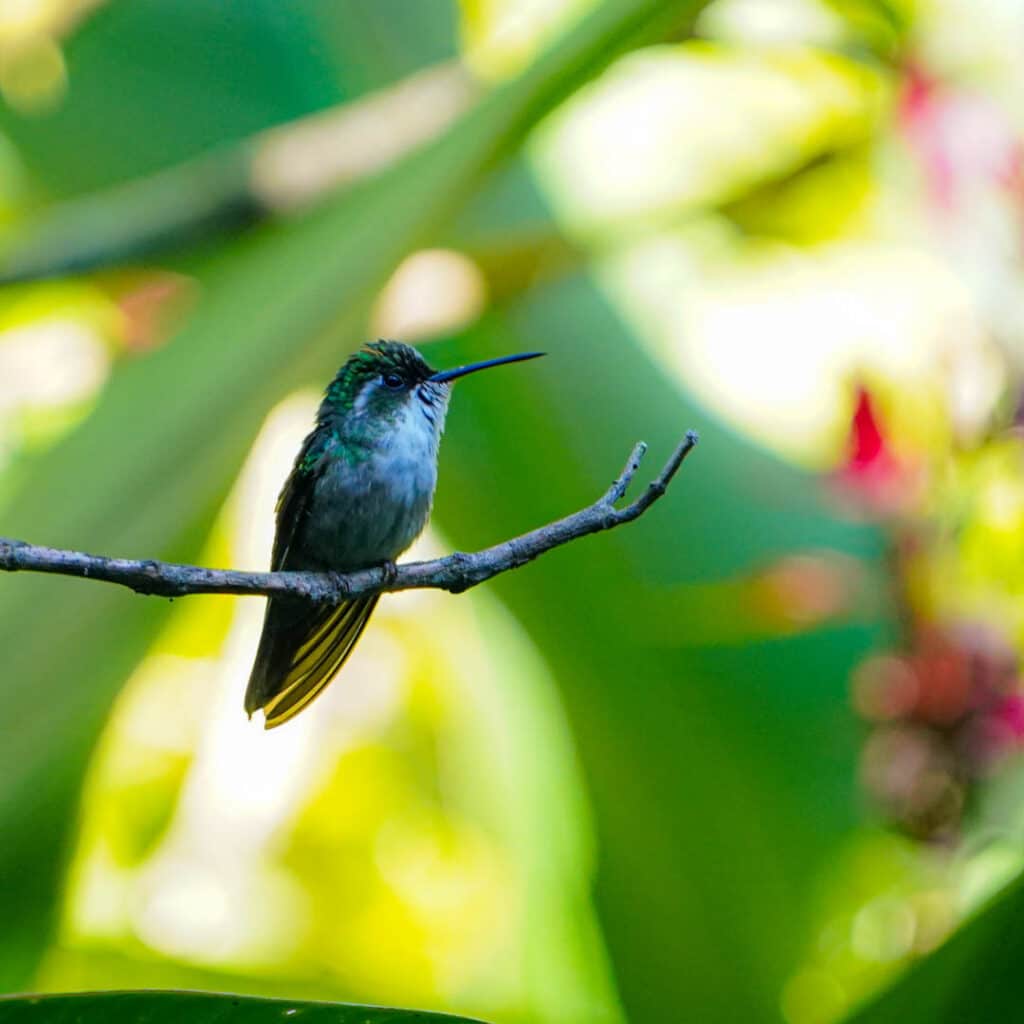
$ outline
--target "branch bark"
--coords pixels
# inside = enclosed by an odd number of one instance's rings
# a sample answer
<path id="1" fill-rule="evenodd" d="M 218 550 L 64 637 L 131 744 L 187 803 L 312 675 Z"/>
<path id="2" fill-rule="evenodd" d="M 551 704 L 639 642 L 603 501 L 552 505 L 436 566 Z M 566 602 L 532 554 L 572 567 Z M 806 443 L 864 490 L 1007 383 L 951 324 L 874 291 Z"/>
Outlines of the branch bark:
<path id="1" fill-rule="evenodd" d="M 634 521 L 664 494 L 667 487 L 698 439 L 695 431 L 688 432 L 660 473 L 634 501 L 620 508 L 616 505 L 625 495 L 648 448 L 642 441 L 635 446 L 622 472 L 598 501 L 580 511 L 519 536 L 472 554 L 457 552 L 437 560 L 371 568 L 349 573 L 283 572 L 249 572 L 221 570 L 150 560 L 117 559 L 40 546 L 0 537 L 0 572 L 30 571 L 71 576 L 122 585 L 140 594 L 173 598 L 195 594 L 290 595 L 316 602 L 335 603 L 345 598 L 411 589 L 442 589 L 456 594 L 506 571 L 520 567 L 548 551 L 582 537 Z"/>

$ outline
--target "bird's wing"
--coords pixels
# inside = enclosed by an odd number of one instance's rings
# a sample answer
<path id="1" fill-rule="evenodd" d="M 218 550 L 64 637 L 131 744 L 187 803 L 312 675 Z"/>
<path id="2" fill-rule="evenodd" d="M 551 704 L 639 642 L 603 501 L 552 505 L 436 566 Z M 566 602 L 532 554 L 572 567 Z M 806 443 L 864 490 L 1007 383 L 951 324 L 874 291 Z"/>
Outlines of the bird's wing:
<path id="1" fill-rule="evenodd" d="M 287 480 L 279 496 L 276 507 L 276 529 L 271 562 L 272 571 L 288 568 L 301 568 L 293 564 L 289 566 L 289 556 L 295 540 L 305 523 L 322 460 L 328 455 L 328 443 L 316 430 L 306 437 Z"/>
<path id="2" fill-rule="evenodd" d="M 263 707 L 266 728 L 272 728 L 290 719 L 322 692 L 350 654 L 379 598 L 376 594 L 333 605 L 317 605 L 297 598 L 279 597 L 268 599 L 260 643 L 245 696 L 245 709 L 249 715 Z M 272 570 L 310 568 L 300 563 L 295 545 L 305 524 L 322 459 L 329 455 L 325 441 L 314 433 L 307 438 L 277 503 L 277 527 L 272 558 Z"/>

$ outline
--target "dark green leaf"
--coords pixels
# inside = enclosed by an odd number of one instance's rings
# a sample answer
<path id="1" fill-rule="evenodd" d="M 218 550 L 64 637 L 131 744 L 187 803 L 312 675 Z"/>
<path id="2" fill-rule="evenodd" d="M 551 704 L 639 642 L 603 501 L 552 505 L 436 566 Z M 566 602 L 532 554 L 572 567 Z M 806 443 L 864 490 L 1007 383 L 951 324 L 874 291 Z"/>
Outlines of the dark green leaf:
<path id="1" fill-rule="evenodd" d="M 1024 877 L 1020 877 L 1002 891 L 980 912 L 965 924 L 940 948 L 911 968 L 885 992 L 848 1018 L 846 1024 L 907 1024 L 913 1020 L 933 1024 L 990 1024 L 1020 1020 L 1020 973 L 1024 950 Z"/>
<path id="2" fill-rule="evenodd" d="M 175 1024 L 185 1020 L 193 1024 L 285 1024 L 292 1021 L 307 1024 L 432 1024 L 468 1024 L 469 1019 L 420 1011 L 315 1002 L 252 998 L 226 994 L 142 991 L 0 998 L 0 1023 L 7 1024 L 146 1024 Z"/>

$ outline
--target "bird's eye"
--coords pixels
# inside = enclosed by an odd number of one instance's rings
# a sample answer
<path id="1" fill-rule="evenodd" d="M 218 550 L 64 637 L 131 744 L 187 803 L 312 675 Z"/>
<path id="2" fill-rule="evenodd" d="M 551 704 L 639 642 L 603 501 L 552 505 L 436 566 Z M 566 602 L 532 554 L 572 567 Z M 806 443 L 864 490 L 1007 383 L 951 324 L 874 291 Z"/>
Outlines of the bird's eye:
<path id="1" fill-rule="evenodd" d="M 401 375 L 394 373 L 387 373 L 382 376 L 382 381 L 385 386 L 392 390 L 399 390 L 404 386 L 405 382 Z"/>

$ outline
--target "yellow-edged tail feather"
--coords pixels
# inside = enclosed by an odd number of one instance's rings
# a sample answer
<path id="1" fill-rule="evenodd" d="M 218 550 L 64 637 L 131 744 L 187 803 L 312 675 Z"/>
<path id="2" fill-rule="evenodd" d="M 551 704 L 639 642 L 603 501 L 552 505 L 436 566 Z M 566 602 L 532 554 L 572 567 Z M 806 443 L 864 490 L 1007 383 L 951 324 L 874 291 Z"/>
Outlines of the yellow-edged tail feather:
<path id="1" fill-rule="evenodd" d="M 346 661 L 359 638 L 380 596 L 370 595 L 324 609 L 280 599 L 271 599 L 268 606 L 261 646 L 246 695 L 246 709 L 250 714 L 262 706 L 265 718 L 265 728 L 270 729 L 282 724 L 297 714 L 319 695 Z"/>

